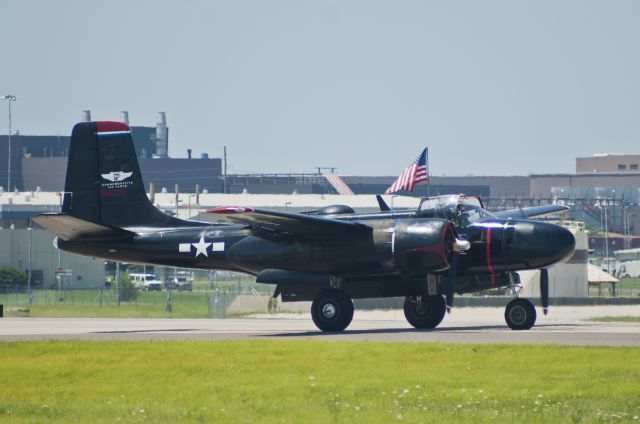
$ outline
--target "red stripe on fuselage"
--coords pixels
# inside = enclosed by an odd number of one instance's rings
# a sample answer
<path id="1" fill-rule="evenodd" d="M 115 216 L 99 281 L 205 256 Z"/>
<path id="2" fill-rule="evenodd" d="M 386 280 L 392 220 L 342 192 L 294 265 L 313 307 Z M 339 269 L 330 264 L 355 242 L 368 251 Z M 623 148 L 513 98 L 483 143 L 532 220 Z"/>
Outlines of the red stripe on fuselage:
<path id="1" fill-rule="evenodd" d="M 491 248 L 490 250 L 491 242 L 491 228 L 487 226 L 486 231 L 486 258 L 488 269 L 490 273 L 491 277 L 491 287 L 494 288 L 495 286 L 495 276 L 492 264 L 491 255 Z"/>

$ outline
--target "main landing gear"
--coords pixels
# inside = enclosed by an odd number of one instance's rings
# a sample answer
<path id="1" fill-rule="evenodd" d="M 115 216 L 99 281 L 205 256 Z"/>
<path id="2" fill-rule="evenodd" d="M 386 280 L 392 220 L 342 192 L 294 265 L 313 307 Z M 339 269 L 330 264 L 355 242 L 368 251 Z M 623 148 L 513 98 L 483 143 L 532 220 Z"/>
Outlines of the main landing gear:
<path id="1" fill-rule="evenodd" d="M 312 319 L 317 327 L 324 332 L 338 332 L 346 329 L 352 320 L 354 312 L 354 306 L 351 298 L 342 291 L 337 289 L 326 289 L 317 294 L 312 303 L 311 310 Z"/>
<path id="2" fill-rule="evenodd" d="M 431 295 L 429 296 L 416 296 L 406 297 L 404 303 L 404 314 L 408 322 L 414 327 L 420 329 L 432 329 L 438 326 L 442 321 L 446 312 L 446 307 L 444 298 L 440 295 Z"/>

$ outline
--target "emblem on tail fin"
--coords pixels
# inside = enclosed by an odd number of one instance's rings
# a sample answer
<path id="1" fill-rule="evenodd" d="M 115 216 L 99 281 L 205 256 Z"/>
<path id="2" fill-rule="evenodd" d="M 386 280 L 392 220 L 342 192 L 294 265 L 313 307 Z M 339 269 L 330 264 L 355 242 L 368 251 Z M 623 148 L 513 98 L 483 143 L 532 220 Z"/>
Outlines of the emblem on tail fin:
<path id="1" fill-rule="evenodd" d="M 116 182 L 123 181 L 127 179 L 132 176 L 133 172 L 127 172 L 115 171 L 117 172 L 112 172 L 105 174 L 101 174 L 102 177 L 107 180 L 112 182 Z"/>

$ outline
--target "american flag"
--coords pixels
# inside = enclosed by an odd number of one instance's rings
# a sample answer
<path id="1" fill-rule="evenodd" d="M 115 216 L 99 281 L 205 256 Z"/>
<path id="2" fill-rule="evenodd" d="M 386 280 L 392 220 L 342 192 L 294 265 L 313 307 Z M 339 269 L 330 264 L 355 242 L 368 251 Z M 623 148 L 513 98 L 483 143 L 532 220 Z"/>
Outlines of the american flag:
<path id="1" fill-rule="evenodd" d="M 413 191 L 414 187 L 417 183 L 428 181 L 428 174 L 426 162 L 428 149 L 426 147 L 414 162 L 411 163 L 402 173 L 398 178 L 385 192 L 385 194 L 390 194 L 400 190 Z"/>

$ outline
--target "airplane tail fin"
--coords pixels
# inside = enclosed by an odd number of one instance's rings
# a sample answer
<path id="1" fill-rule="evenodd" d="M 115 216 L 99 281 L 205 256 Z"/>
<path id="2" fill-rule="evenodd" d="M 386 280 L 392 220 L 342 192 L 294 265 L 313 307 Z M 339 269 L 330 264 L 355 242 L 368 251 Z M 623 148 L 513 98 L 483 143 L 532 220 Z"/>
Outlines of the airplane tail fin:
<path id="1" fill-rule="evenodd" d="M 143 226 L 152 227 L 178 225 L 182 221 L 167 215 L 154 207 L 147 197 L 139 167 L 129 127 L 125 123 L 108 121 L 78 123 L 73 129 L 70 144 L 62 212 L 80 219 L 112 227 Z"/>

